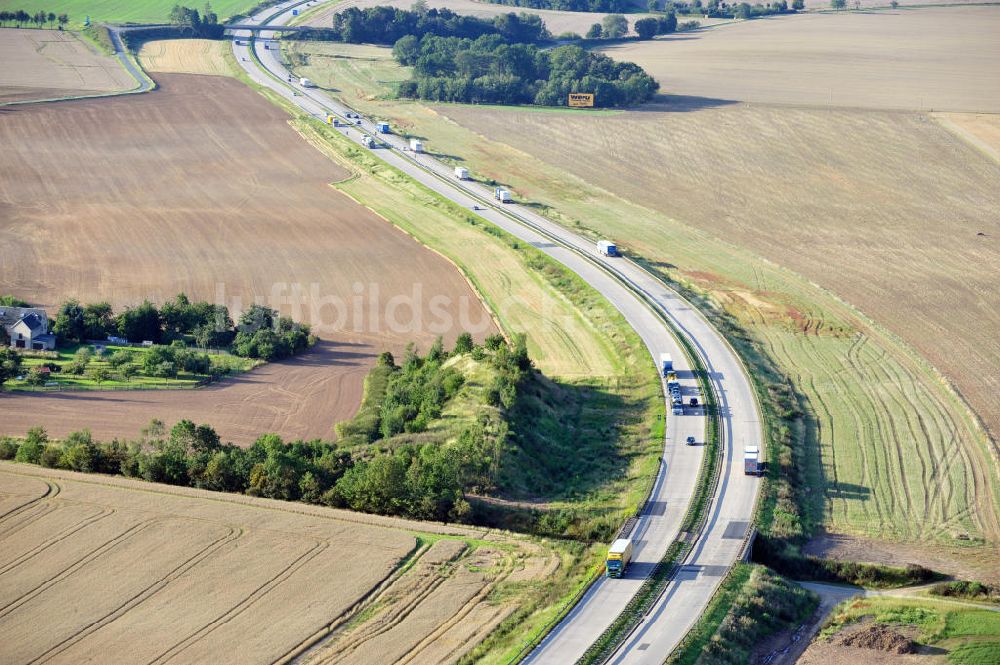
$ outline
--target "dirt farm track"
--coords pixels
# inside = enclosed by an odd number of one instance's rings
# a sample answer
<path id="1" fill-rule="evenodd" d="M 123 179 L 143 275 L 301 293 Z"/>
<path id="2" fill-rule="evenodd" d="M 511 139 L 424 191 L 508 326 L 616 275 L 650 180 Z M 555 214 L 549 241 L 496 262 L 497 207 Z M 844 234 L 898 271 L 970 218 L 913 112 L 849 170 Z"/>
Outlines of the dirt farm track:
<path id="1" fill-rule="evenodd" d="M 367 611 L 372 618 L 356 620 L 357 628 L 343 631 L 341 657 L 360 651 L 393 659 L 406 654 L 413 663 L 452 662 L 511 611 L 510 603 L 482 603 L 487 592 L 503 579 L 533 579 L 546 567 L 524 562 L 544 560 L 541 549 L 527 544 L 511 546 L 523 556 L 518 565 L 489 542 L 470 547 L 467 538 L 490 538 L 480 531 L 353 514 L 330 509 L 3 463 L 0 472 L 0 662 L 9 663 L 270 663 L 305 653 L 312 662 L 326 660 L 327 629 Z M 413 533 L 434 533 L 434 545 L 422 544 Z M 392 628 L 379 625 L 386 619 L 386 607 L 396 612 Z"/>
<path id="2" fill-rule="evenodd" d="M 71 393 L 0 397 L 0 434 L 23 434 L 27 426 L 42 425 L 56 436 L 88 426 L 99 436 L 132 436 L 151 418 L 192 418 L 215 425 L 224 439 L 245 443 L 266 430 L 292 437 L 326 436 L 335 422 L 355 411 L 366 369 L 381 350 L 399 352 L 411 340 L 426 349 L 439 333 L 450 343 L 462 329 L 472 329 L 479 338 L 496 330 L 472 289 L 452 265 L 328 185 L 349 175 L 311 146 L 287 124 L 288 116 L 239 82 L 228 78 L 179 74 L 156 75 L 161 89 L 145 95 L 20 107 L 5 111 L 0 133 L 5 155 L 0 168 L 0 268 L 2 291 L 49 308 L 51 317 L 61 301 L 73 296 L 84 302 L 107 300 L 118 308 L 148 299 L 160 303 L 179 292 L 229 306 L 234 316 L 256 299 L 310 324 L 325 343 L 302 359 L 270 366 L 210 389 L 180 393 Z M 383 316 L 394 297 L 405 304 L 393 310 L 395 326 Z"/>

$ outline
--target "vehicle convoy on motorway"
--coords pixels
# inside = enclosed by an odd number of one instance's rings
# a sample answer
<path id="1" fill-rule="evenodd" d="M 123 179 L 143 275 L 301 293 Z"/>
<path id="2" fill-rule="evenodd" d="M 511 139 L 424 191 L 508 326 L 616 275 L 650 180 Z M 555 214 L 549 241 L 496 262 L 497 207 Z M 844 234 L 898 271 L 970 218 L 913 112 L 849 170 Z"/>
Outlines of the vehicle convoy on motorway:
<path id="1" fill-rule="evenodd" d="M 606 576 L 610 578 L 621 578 L 626 574 L 628 566 L 631 561 L 633 549 L 633 545 L 631 539 L 625 538 L 620 538 L 615 540 L 609 548 L 606 559 Z"/>
<path id="2" fill-rule="evenodd" d="M 610 240 L 595 250 L 595 243 L 529 209 L 502 204 L 514 202 L 510 190 L 456 178 L 455 168 L 430 156 L 419 160 L 405 137 L 386 136 L 386 146 L 397 150 L 378 151 L 380 158 L 409 177 L 468 210 L 474 210 L 489 223 L 534 246 L 580 276 L 617 308 L 640 336 L 659 374 L 663 371 L 659 354 L 669 351 L 673 365 L 665 377 L 672 385 L 664 392 L 669 404 L 661 463 L 645 506 L 639 510 L 627 544 L 611 545 L 626 557 L 621 569 L 652 571 L 667 555 L 679 536 L 683 519 L 700 483 L 703 458 L 713 446 L 676 446 L 671 444 L 706 435 L 708 414 L 699 408 L 686 417 L 683 392 L 696 393 L 695 368 L 704 367 L 709 389 L 716 395 L 723 415 L 717 419 L 719 440 L 758 443 L 762 440 L 761 419 L 749 376 L 733 349 L 698 310 L 638 264 L 625 258 L 608 263 L 599 257 L 621 255 Z M 563 621 L 551 627 L 518 658 L 531 663 L 571 663 L 580 658 L 595 639 L 617 619 L 648 578 L 648 573 L 612 579 L 603 575 L 586 591 Z M 689 545 L 676 563 L 725 572 L 742 554 L 744 537 L 752 521 L 759 483 L 716 482 L 708 486 L 711 499 L 703 528 L 685 537 Z M 656 618 L 645 622 L 617 647 L 615 661 L 647 663 L 672 651 L 705 608 L 724 575 L 671 580 L 672 592 L 654 597 L 650 611 Z M 251 79 L 291 99 L 291 90 L 282 82 L 288 71 L 277 53 L 257 50 L 252 43 L 243 49 L 257 52 L 254 65 L 243 67 Z M 319 90 L 309 90 L 293 102 L 316 118 L 333 112 L 350 119 L 353 110 Z M 716 448 L 728 461 L 722 467 L 728 481 L 742 475 L 731 444 Z M 268 24 L 280 24 L 290 17 L 287 6 L 263 10 L 257 15 Z M 359 145 L 364 131 L 345 135 Z M 655 647 L 640 648 L 639 638 Z"/>

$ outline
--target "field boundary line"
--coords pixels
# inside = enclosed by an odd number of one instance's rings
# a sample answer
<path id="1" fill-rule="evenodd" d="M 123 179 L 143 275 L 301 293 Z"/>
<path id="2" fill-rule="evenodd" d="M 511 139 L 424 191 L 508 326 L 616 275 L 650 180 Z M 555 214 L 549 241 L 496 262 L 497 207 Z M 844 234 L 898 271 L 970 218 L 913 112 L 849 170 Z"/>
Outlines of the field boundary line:
<path id="1" fill-rule="evenodd" d="M 298 661 L 314 649 L 320 649 L 323 641 L 359 613 L 375 602 L 418 561 L 423 557 L 430 548 L 432 544 L 416 541 L 413 548 L 401 560 L 378 584 L 373 587 L 337 617 L 297 646 L 275 661 L 276 665 L 284 665 Z"/>

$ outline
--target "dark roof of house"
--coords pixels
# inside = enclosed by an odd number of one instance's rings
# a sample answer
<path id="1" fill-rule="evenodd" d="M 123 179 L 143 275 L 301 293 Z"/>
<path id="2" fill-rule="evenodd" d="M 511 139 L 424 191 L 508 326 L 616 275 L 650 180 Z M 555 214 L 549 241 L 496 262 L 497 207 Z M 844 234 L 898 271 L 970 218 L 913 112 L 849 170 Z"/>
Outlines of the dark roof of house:
<path id="1" fill-rule="evenodd" d="M 44 320 L 46 316 L 45 310 L 38 308 L 12 307 L 7 306 L 0 306 L 0 324 L 10 327 L 28 315 L 33 314 L 37 315 L 40 319 Z"/>
<path id="2" fill-rule="evenodd" d="M 44 332 L 46 325 L 45 321 L 35 313 L 30 313 L 21 318 L 19 322 L 23 322 L 28 327 L 31 332 Z"/>

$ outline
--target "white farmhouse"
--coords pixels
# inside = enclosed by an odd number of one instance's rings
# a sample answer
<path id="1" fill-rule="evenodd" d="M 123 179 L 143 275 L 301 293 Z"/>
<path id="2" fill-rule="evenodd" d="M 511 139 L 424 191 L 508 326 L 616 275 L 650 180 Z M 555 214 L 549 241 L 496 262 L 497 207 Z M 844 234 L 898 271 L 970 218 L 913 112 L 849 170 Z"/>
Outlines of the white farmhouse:
<path id="1" fill-rule="evenodd" d="M 0 322 L 4 327 L 10 339 L 10 346 L 14 348 L 36 350 L 51 350 L 55 348 L 56 336 L 48 332 L 48 320 L 44 310 L 35 308 L 9 307 L 0 307 Z"/>

